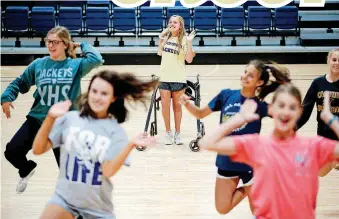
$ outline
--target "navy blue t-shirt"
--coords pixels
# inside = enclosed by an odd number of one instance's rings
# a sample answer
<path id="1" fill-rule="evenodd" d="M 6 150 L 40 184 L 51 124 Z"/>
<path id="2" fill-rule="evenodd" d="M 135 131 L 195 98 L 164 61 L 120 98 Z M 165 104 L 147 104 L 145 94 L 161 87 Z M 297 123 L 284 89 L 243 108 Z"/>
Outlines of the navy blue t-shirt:
<path id="1" fill-rule="evenodd" d="M 220 123 L 224 122 L 232 116 L 239 112 L 242 105 L 246 99 L 246 97 L 242 96 L 240 90 L 224 89 L 215 97 L 208 104 L 209 108 L 213 111 L 221 111 L 220 118 Z M 258 106 L 256 113 L 260 116 L 260 120 L 252 121 L 254 122 L 244 124 L 243 126 L 232 131 L 231 135 L 240 135 L 249 134 L 260 133 L 261 127 L 261 119 L 267 116 L 268 112 L 268 105 L 266 102 L 262 102 L 257 98 L 251 98 L 257 102 Z M 252 171 L 252 168 L 246 164 L 231 161 L 228 156 L 218 154 L 216 161 L 216 166 L 222 170 L 237 171 L 243 171 L 245 172 Z"/>

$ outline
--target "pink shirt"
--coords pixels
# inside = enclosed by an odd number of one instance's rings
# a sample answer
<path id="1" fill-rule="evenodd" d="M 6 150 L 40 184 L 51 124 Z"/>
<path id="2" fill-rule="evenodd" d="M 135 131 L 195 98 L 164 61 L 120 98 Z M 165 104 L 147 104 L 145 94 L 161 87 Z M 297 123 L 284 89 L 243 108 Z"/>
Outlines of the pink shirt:
<path id="1" fill-rule="evenodd" d="M 257 219 L 315 219 L 316 200 L 318 189 L 318 173 L 323 165 L 335 159 L 334 155 L 334 151 L 337 141 L 330 140 L 319 136 L 313 137 L 309 137 L 295 136 L 283 141 L 276 139 L 271 136 L 261 136 L 257 134 L 233 136 L 236 147 L 236 154 L 230 157 L 233 161 L 243 162 L 253 167 L 254 171 L 254 183 L 251 190 L 251 196 L 254 208 L 254 214 Z"/>

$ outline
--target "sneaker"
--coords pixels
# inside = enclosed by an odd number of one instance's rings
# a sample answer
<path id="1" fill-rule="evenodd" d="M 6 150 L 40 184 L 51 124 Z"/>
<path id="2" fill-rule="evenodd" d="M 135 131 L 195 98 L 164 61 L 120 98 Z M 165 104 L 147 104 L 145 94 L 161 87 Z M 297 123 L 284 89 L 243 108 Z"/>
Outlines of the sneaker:
<path id="1" fill-rule="evenodd" d="M 173 140 L 172 133 L 169 131 L 167 131 L 165 135 L 165 145 L 172 145 L 173 144 Z"/>
<path id="2" fill-rule="evenodd" d="M 20 179 L 18 184 L 16 188 L 17 193 L 20 194 L 24 192 L 27 187 L 28 183 L 28 181 L 34 174 L 35 173 L 35 169 L 34 169 L 25 177 Z"/>
<path id="3" fill-rule="evenodd" d="M 181 133 L 176 132 L 174 137 L 174 141 L 176 145 L 181 145 L 184 143 L 181 141 L 180 134 Z"/>

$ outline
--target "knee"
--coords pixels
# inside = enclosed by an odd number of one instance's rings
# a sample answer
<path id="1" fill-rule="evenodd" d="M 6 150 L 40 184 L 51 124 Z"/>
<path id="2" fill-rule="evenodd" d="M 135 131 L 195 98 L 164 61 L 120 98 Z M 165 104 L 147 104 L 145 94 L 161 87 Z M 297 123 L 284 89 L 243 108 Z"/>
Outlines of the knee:
<path id="1" fill-rule="evenodd" d="M 216 205 L 216 209 L 219 214 L 224 215 L 228 214 L 230 211 L 230 209 L 224 206 L 222 207 L 219 206 L 218 208 Z"/>
<path id="2" fill-rule="evenodd" d="M 173 105 L 173 109 L 175 112 L 179 112 L 179 114 L 182 110 L 182 107 L 180 103 L 174 103 Z"/>
<path id="3" fill-rule="evenodd" d="M 215 206 L 216 209 L 219 214 L 224 215 L 229 213 L 231 209 L 230 208 L 230 204 L 226 203 L 216 203 Z"/>
<path id="4" fill-rule="evenodd" d="M 18 152 L 18 151 L 13 150 L 10 144 L 11 143 L 8 143 L 4 152 L 4 155 L 7 160 L 9 160 L 14 157 L 15 157 L 15 156 Z"/>

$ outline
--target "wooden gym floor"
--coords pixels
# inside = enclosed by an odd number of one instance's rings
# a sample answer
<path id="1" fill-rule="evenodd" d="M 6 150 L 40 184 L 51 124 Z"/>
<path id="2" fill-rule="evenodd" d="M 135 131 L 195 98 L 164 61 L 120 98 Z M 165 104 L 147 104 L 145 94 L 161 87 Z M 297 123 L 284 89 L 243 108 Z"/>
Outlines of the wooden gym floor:
<path id="1" fill-rule="evenodd" d="M 182 130 L 182 137 L 185 143 L 183 146 L 165 146 L 163 140 L 164 126 L 160 111 L 158 111 L 158 142 L 157 146 L 142 152 L 134 150 L 132 154 L 132 166 L 129 168 L 123 167 L 113 179 L 114 185 L 113 199 L 117 218 L 126 219 L 215 219 L 221 218 L 238 219 L 252 218 L 250 212 L 247 199 L 243 200 L 233 211 L 226 216 L 219 215 L 214 208 L 214 190 L 216 171 L 215 164 L 215 154 L 207 151 L 193 152 L 188 147 L 189 142 L 197 137 L 196 120 L 183 109 Z M 5 219 L 16 219 L 20 218 L 31 219 L 38 218 L 54 190 L 58 169 L 52 152 L 39 156 L 35 156 L 30 152 L 27 156 L 39 163 L 35 174 L 31 179 L 26 190 L 23 194 L 18 195 L 15 190 L 19 177 L 16 170 L 7 162 L 3 155 L 6 144 L 19 128 L 24 121 L 25 117 L 33 102 L 32 96 L 35 86 L 26 95 L 19 95 L 18 99 L 14 102 L 16 109 L 12 111 L 12 118 L 8 121 L 2 113 L 1 115 L 1 216 Z M 195 82 L 195 76 L 200 73 L 201 93 L 201 105 L 205 106 L 222 88 L 240 88 L 239 78 L 244 69 L 245 65 L 213 65 L 197 66 L 191 65 L 187 67 L 189 80 Z M 317 218 L 322 219 L 339 218 L 339 204 L 339 172 L 333 171 L 326 177 L 320 179 L 320 186 L 317 205 Z M 304 95 L 310 85 L 311 80 L 327 71 L 327 65 L 288 65 L 294 82 L 302 91 Z M 129 120 L 124 125 L 130 137 L 143 131 L 146 119 L 147 111 L 141 108 L 131 110 Z M 104 66 L 115 70 L 132 72 L 146 79 L 156 72 L 159 66 Z M 5 67 L 1 68 L 1 92 L 24 70 L 25 66 Z M 316 122 L 314 109 L 311 120 L 301 129 L 302 134 L 313 136 L 316 132 Z M 219 120 L 219 113 L 214 113 L 210 117 L 203 119 L 207 132 L 213 131 Z M 262 133 L 269 133 L 273 121 L 269 119 L 264 119 Z M 82 81 L 83 89 L 86 90 L 91 74 Z M 174 128 L 173 121 L 173 115 L 171 111 L 172 121 L 172 129 Z"/>

